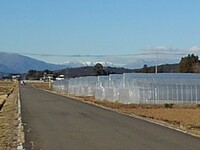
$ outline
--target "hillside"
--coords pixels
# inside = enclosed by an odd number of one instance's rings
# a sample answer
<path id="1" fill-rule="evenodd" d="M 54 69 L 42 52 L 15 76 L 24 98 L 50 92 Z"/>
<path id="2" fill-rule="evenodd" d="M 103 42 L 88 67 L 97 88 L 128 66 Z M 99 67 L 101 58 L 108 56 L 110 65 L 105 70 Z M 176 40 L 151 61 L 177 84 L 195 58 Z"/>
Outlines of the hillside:
<path id="1" fill-rule="evenodd" d="M 24 73 L 31 69 L 39 70 L 50 69 L 48 70 L 53 70 L 65 68 L 65 66 L 52 64 L 42 61 L 25 56 L 17 54 L 12 54 L 8 53 L 0 52 L 0 72 L 9 73 Z"/>
<path id="2" fill-rule="evenodd" d="M 158 73 L 178 73 L 179 71 L 179 64 L 162 64 L 164 65 L 159 65 L 157 68 Z M 133 72 L 140 73 L 154 73 L 155 71 L 155 66 L 149 66 L 151 67 L 137 69 L 133 69 Z"/>
<path id="3" fill-rule="evenodd" d="M 62 74 L 66 76 L 64 77 L 71 78 L 85 76 L 95 76 L 96 74 L 94 70 L 94 67 L 89 67 L 89 66 L 87 67 L 73 68 L 69 68 L 61 70 L 59 70 L 55 71 L 55 74 Z M 105 74 L 103 75 L 114 74 L 131 73 L 135 72 L 136 73 L 141 73 L 143 72 L 143 68 L 137 69 L 129 69 L 113 67 L 104 67 Z M 164 64 L 166 65 L 162 65 L 158 66 L 158 73 L 177 73 L 179 68 L 179 65 L 177 64 Z M 148 73 L 154 73 L 155 71 L 155 67 L 153 66 L 149 67 L 148 68 Z"/>
<path id="4" fill-rule="evenodd" d="M 43 76 L 45 72 L 49 74 L 53 74 L 54 79 L 60 75 L 64 75 L 66 79 L 67 78 L 71 78 L 89 76 L 96 76 L 97 74 L 97 73 L 94 66 L 88 66 L 86 67 L 73 68 L 69 68 L 58 70 L 53 71 L 47 70 L 39 71 L 33 70 L 26 74 L 26 78 L 29 79 L 39 79 Z M 144 69 L 145 68 L 137 69 L 129 69 L 113 67 L 103 67 L 103 72 L 101 75 L 117 74 L 130 73 L 144 73 Z M 168 64 L 164 65 L 158 66 L 158 73 L 167 73 L 178 72 L 178 64 Z M 148 72 L 145 72 L 146 73 L 154 73 L 155 71 L 155 67 L 152 66 L 147 68 Z M 49 72 L 46 72 L 47 71 Z"/>
<path id="5" fill-rule="evenodd" d="M 85 76 L 95 76 L 96 74 L 95 70 L 94 72 L 94 67 L 89 66 L 87 67 L 73 68 L 69 68 L 61 70 L 59 70 L 55 71 L 55 74 L 63 74 L 66 76 L 64 77 L 71 78 Z M 104 67 L 104 70 L 105 74 L 103 75 L 113 74 L 115 74 L 130 73 L 134 71 L 130 69 L 121 68 L 111 67 Z"/>
<path id="6" fill-rule="evenodd" d="M 5 65 L 4 64 L 0 64 L 0 74 L 3 73 L 16 73 L 16 72 Z"/>

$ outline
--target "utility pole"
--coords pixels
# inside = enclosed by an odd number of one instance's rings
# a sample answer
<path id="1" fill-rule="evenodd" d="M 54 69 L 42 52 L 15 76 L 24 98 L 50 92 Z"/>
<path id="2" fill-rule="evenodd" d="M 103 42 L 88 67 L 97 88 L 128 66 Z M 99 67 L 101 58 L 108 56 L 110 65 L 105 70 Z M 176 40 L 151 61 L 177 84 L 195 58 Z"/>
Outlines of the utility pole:
<path id="1" fill-rule="evenodd" d="M 49 86 L 49 90 L 51 90 L 51 78 L 52 77 L 48 76 Z"/>
<path id="2" fill-rule="evenodd" d="M 157 75 L 158 70 L 157 66 L 158 68 L 158 54 L 156 52 L 156 61 L 155 72 Z"/>

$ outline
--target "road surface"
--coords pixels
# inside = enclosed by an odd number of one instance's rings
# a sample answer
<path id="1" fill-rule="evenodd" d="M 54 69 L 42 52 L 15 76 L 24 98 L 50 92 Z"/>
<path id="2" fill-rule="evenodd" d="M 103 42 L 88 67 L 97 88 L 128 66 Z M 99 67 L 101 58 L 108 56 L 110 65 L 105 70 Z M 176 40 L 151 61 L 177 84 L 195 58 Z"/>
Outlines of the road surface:
<path id="1" fill-rule="evenodd" d="M 22 116 L 22 120 L 25 125 L 25 141 L 24 147 L 28 150 L 34 149 L 35 150 L 108 150 L 200 150 L 200 139 L 157 125 L 113 112 L 94 106 L 90 105 L 68 98 L 33 88 L 29 86 L 21 86 Z"/>

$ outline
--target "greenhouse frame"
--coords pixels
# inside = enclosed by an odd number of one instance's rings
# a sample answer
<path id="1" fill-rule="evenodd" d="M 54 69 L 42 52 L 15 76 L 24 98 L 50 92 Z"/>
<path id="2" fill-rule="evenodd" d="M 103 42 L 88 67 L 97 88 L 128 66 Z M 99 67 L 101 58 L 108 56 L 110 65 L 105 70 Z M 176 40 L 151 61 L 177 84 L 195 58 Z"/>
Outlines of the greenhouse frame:
<path id="1" fill-rule="evenodd" d="M 106 100 L 114 102 L 118 102 L 126 104 L 162 104 L 166 103 L 183 104 L 200 104 L 200 74 L 188 73 L 157 73 L 159 74 L 151 73 L 125 73 L 123 74 L 111 74 L 108 76 L 92 76 L 73 78 L 63 80 L 59 81 L 55 81 L 53 85 L 54 90 L 64 93 L 77 96 L 95 96 L 96 100 Z"/>

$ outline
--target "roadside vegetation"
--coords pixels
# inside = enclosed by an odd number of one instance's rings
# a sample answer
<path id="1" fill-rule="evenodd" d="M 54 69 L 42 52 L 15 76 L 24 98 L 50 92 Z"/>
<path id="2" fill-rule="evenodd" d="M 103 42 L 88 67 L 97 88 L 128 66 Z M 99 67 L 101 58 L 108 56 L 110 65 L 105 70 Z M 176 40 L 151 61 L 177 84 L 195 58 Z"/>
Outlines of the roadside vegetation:
<path id="1" fill-rule="evenodd" d="M 36 88 L 37 88 L 45 90 L 52 90 L 52 84 L 54 83 L 44 82 L 43 81 L 37 82 L 31 82 L 31 81 L 26 84 L 28 84 Z"/>
<path id="2" fill-rule="evenodd" d="M 17 149 L 18 141 L 18 129 L 17 131 L 19 121 L 18 120 L 18 112 L 17 97 L 19 90 L 18 86 L 18 82 L 8 81 L 0 81 L 0 103 L 2 104 L 3 100 L 5 102 L 1 110 L 0 111 L 0 149 L 5 150 L 9 149 L 9 150 L 13 149 Z"/>

